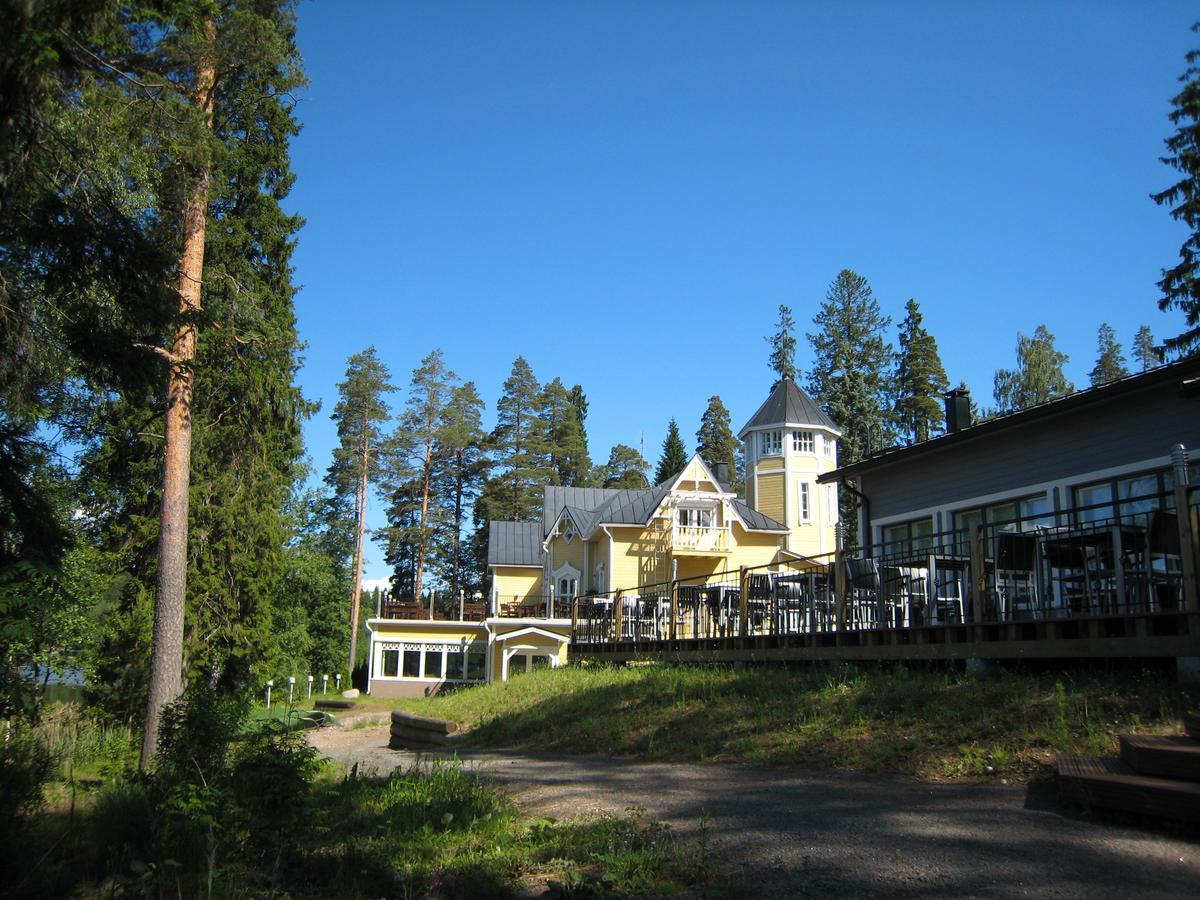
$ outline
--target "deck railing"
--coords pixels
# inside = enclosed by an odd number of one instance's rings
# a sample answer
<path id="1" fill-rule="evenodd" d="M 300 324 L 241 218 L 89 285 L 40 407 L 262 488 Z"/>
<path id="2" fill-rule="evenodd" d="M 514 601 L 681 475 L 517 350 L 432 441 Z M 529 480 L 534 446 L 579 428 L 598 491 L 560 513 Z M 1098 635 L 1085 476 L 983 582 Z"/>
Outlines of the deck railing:
<path id="1" fill-rule="evenodd" d="M 572 607 L 573 640 L 580 643 L 668 640 L 704 640 L 872 629 L 901 629 L 1197 610 L 1197 524 L 1200 488 L 1186 488 L 1122 507 L 1122 516 L 1101 517 L 1095 508 L 1071 509 L 1025 521 L 998 521 L 887 545 L 870 554 L 854 551 L 682 579 L 576 599 Z"/>

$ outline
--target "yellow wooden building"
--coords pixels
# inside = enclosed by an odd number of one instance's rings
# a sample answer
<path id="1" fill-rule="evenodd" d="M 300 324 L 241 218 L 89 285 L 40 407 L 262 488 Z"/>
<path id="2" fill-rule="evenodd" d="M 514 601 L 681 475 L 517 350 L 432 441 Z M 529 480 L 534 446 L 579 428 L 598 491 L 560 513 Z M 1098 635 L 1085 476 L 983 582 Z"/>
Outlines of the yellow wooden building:
<path id="1" fill-rule="evenodd" d="M 540 522 L 490 522 L 488 560 L 491 585 L 486 607 L 452 621 L 423 619 L 412 607 L 402 618 L 391 612 L 370 620 L 370 693 L 389 697 L 433 693 L 448 685 L 497 680 L 540 666 L 557 667 L 566 661 L 573 598 L 587 594 L 640 593 L 680 580 L 775 563 L 792 556 L 832 553 L 837 515 L 836 487 L 817 485 L 817 476 L 836 468 L 838 428 L 790 379 L 777 382 L 766 401 L 738 434 L 745 443 L 746 499 L 729 489 L 728 472 L 711 470 L 697 453 L 678 476 L 654 487 L 640 490 L 547 486 Z"/>

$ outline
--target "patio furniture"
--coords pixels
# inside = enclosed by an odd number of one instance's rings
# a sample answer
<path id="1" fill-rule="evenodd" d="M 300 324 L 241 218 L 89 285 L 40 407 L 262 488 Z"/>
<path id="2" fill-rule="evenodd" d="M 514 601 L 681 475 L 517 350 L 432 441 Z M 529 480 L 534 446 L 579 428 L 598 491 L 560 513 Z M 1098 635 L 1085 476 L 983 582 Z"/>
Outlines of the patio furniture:
<path id="1" fill-rule="evenodd" d="M 1004 532 L 996 536 L 995 583 L 999 617 L 1002 621 L 1023 618 L 1037 618 L 1041 612 L 1040 608 L 1037 573 L 1037 539 L 1033 534 L 1010 533 Z"/>
<path id="2" fill-rule="evenodd" d="M 877 627 L 882 619 L 881 610 L 883 599 L 880 587 L 880 575 L 875 559 L 848 558 L 846 562 L 847 568 L 848 600 L 848 624 L 851 629 Z"/>

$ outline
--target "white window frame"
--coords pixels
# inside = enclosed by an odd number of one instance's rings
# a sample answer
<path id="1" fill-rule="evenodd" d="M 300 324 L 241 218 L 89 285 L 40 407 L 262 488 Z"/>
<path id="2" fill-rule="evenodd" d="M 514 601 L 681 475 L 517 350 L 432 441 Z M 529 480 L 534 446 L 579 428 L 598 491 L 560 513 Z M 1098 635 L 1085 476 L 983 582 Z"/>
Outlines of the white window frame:
<path id="1" fill-rule="evenodd" d="M 794 453 L 810 454 L 815 455 L 816 449 L 815 435 L 812 431 L 804 430 L 792 431 L 792 449 Z"/>
<path id="2" fill-rule="evenodd" d="M 386 641 L 380 643 L 378 654 L 379 669 L 372 676 L 373 680 L 390 681 L 437 681 L 445 683 L 468 683 L 469 654 L 474 652 L 485 656 L 485 681 L 486 677 L 486 643 L 476 641 L 458 644 L 441 640 L 418 640 L 406 639 L 402 641 Z M 420 653 L 420 663 L 417 675 L 404 675 L 404 655 L 407 651 Z M 396 676 L 384 675 L 384 654 L 390 651 L 398 653 Z M 440 654 L 442 663 L 438 666 L 445 675 L 432 675 L 427 673 L 426 658 L 429 653 Z M 463 656 L 463 668 L 455 675 L 448 671 L 448 656 L 449 652 L 461 652 Z"/>
<path id="3" fill-rule="evenodd" d="M 682 527 L 705 528 L 714 528 L 716 520 L 715 509 L 710 506 L 703 507 L 693 506 L 682 506 L 678 508 L 677 522 Z M 707 513 L 707 523 L 702 522 Z"/>
<path id="4" fill-rule="evenodd" d="M 798 484 L 798 521 L 805 523 L 811 522 L 813 518 L 812 513 L 812 498 L 813 496 L 812 485 L 809 481 L 800 481 Z"/>
<path id="5" fill-rule="evenodd" d="M 782 455 L 782 432 L 778 430 L 773 431 L 765 431 L 760 433 L 760 457 L 777 456 Z"/>

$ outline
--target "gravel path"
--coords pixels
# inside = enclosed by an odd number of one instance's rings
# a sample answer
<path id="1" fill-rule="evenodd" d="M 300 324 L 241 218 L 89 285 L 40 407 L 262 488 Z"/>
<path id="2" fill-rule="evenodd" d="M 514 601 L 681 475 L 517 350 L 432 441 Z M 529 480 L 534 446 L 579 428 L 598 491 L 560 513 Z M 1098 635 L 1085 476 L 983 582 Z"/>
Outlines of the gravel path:
<path id="1" fill-rule="evenodd" d="M 705 812 L 715 868 L 735 896 L 929 896 L 1200 897 L 1200 833 L 1129 827 L 1064 816 L 1058 809 L 1054 786 L 1031 787 L 993 784 L 927 784 L 888 778 L 741 765 L 640 763 L 603 757 L 572 757 L 461 749 L 458 758 L 509 788 L 530 812 L 559 818 L 615 812 L 638 806 L 684 835 L 697 836 Z M 387 750 L 387 726 L 329 729 L 313 734 L 313 743 L 334 760 L 379 773 L 429 760 L 431 756 Z"/>

